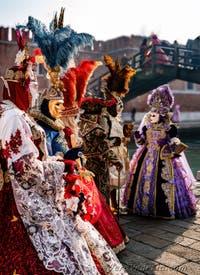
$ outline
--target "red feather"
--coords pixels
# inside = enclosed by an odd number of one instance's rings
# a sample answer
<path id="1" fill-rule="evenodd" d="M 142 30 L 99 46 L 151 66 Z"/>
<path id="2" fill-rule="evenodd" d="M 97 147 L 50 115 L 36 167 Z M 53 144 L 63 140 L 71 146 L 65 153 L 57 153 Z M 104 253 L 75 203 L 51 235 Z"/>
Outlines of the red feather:
<path id="1" fill-rule="evenodd" d="M 76 72 L 77 70 L 77 83 L 76 87 L 77 91 L 77 103 L 80 108 L 81 102 L 86 92 L 86 89 L 89 81 L 94 71 L 100 64 L 99 62 L 92 60 L 83 60 L 78 66 Z"/>
<path id="2" fill-rule="evenodd" d="M 22 34 L 22 36 L 20 30 L 17 29 L 16 32 L 17 38 L 17 42 L 19 49 L 20 50 L 22 51 L 24 49 L 26 42 L 27 39 L 29 34 L 29 31 L 24 31 Z"/>
<path id="3" fill-rule="evenodd" d="M 25 43 L 28 39 L 29 33 L 29 31 L 23 31 L 22 36 L 22 37 Z"/>
<path id="4" fill-rule="evenodd" d="M 25 42 L 22 36 L 20 31 L 18 30 L 16 30 L 17 39 L 17 43 L 20 51 L 21 49 L 21 52 L 24 48 L 25 44 Z"/>
<path id="5" fill-rule="evenodd" d="M 75 106 L 76 97 L 76 69 L 74 68 L 70 68 L 65 74 L 63 78 L 62 79 L 64 86 L 63 94 L 64 96 L 64 105 L 66 108 L 70 108 L 74 106 Z"/>
<path id="6" fill-rule="evenodd" d="M 64 96 L 64 106 L 67 108 L 75 107 L 80 107 L 82 100 L 84 97 L 88 83 L 89 80 L 91 76 L 94 71 L 101 63 L 93 60 L 84 60 L 76 67 L 70 68 L 65 74 L 62 80 L 64 84 L 65 91 L 63 92 Z"/>

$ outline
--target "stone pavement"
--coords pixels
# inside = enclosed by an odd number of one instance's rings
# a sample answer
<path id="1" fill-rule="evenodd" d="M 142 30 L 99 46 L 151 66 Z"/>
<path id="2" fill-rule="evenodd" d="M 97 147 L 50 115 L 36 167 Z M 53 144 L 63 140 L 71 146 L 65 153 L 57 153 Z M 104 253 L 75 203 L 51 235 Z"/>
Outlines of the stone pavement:
<path id="1" fill-rule="evenodd" d="M 194 192 L 198 201 L 198 208 L 197 215 L 187 219 L 165 220 L 134 216 L 124 215 L 119 217 L 119 221 L 130 239 L 125 251 L 122 252 L 117 256 L 130 275 L 154 274 L 159 275 L 177 275 L 181 274 L 196 275 L 200 275 L 200 180 L 194 184 Z"/>

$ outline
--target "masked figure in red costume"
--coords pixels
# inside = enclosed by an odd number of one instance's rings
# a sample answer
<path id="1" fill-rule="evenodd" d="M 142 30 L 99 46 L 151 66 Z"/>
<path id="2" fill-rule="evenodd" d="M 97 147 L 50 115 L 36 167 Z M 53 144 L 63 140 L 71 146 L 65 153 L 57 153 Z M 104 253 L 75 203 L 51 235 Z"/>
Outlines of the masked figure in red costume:
<path id="1" fill-rule="evenodd" d="M 1 221 L 0 226 L 0 273 L 5 275 L 10 274 L 75 274 L 118 274 L 110 267 L 117 266 L 116 270 L 120 270 L 120 274 L 127 274 L 124 270 L 112 250 L 101 236 L 91 225 L 86 223 L 77 216 L 75 218 L 68 215 L 65 210 L 63 173 L 65 168 L 63 163 L 56 160 L 55 157 L 48 157 L 46 146 L 40 146 L 44 139 L 45 135 L 42 129 L 31 120 L 25 111 L 29 108 L 30 96 L 29 83 L 30 79 L 27 68 L 29 64 L 29 58 L 26 56 L 21 64 L 16 67 L 9 69 L 11 74 L 7 74 L 4 80 L 4 99 L 0 102 L 1 118 L 0 116 L 1 164 L 0 217 Z M 39 151 L 34 142 L 37 138 L 37 144 L 43 153 L 43 161 L 39 160 Z M 21 93 L 23 96 L 19 98 L 17 95 Z M 109 258 L 102 257 L 105 254 Z"/>
<path id="2" fill-rule="evenodd" d="M 103 236 L 117 254 L 125 248 L 125 244 L 128 240 L 128 238 L 111 211 L 109 205 L 109 178 L 107 172 L 109 163 L 120 168 L 121 164 L 119 160 L 119 156 L 115 155 L 108 145 L 104 131 L 100 125 L 96 124 L 95 119 L 99 117 L 102 109 L 115 104 L 115 99 L 108 100 L 104 100 L 85 98 L 85 95 L 88 82 L 95 69 L 102 64 L 101 62 L 92 60 L 84 59 L 76 67 L 74 66 L 67 70 L 61 79 L 64 85 L 64 105 L 65 109 L 61 118 L 65 125 L 65 126 L 69 126 L 76 135 L 76 140 L 75 144 L 81 144 L 84 149 L 83 156 L 87 155 L 86 158 L 87 159 L 82 168 L 78 170 L 79 175 L 81 175 L 82 181 L 93 193 L 93 203 L 94 207 L 100 202 L 101 213 L 96 219 L 91 221 L 95 227 Z M 105 153 L 105 159 L 98 160 L 103 150 Z M 95 156 L 90 158 L 90 152 L 95 152 Z M 98 164 L 95 169 L 94 158 Z M 80 109 L 84 110 L 84 114 L 80 114 Z M 90 133 L 90 125 L 94 126 Z M 88 130 L 89 134 L 85 136 Z M 96 146 L 99 141 L 98 148 Z M 89 172 L 91 168 L 92 173 Z M 92 119 L 95 120 L 93 123 Z"/>
<path id="3" fill-rule="evenodd" d="M 144 61 L 145 65 L 143 66 L 152 66 L 153 62 L 152 60 L 154 57 L 155 61 L 154 62 L 159 65 L 169 65 L 170 63 L 169 59 L 165 52 L 164 51 L 161 46 L 161 42 L 158 38 L 156 34 L 152 34 L 151 36 L 151 40 L 149 46 L 151 46 L 151 47 L 146 53 L 145 59 Z M 156 56 L 151 56 L 154 55 Z"/>

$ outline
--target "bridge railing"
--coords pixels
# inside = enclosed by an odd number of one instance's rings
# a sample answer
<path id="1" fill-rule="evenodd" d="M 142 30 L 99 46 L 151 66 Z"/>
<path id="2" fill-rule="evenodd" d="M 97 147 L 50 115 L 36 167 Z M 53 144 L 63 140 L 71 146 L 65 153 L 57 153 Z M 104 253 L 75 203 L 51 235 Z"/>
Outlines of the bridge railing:
<path id="1" fill-rule="evenodd" d="M 155 45 L 148 47 L 147 52 L 150 51 L 149 57 L 145 60 L 144 56 L 139 52 L 133 56 L 133 58 L 128 61 L 129 66 L 130 65 L 139 72 L 146 68 L 150 68 L 154 74 L 157 66 L 166 66 L 173 67 L 176 69 L 182 68 L 192 70 L 200 70 L 200 50 L 195 50 L 189 49 L 184 46 L 172 46 Z M 106 72 L 96 78 L 90 80 L 89 85 L 89 89 L 86 90 L 98 96 L 102 96 L 101 89 L 103 85 L 102 78 L 109 73 Z M 137 79 L 137 73 L 136 76 Z"/>
<path id="2" fill-rule="evenodd" d="M 173 66 L 178 67 L 182 67 L 190 69 L 200 69 L 200 50 L 194 50 L 181 46 L 183 47 L 175 46 L 177 47 L 169 46 L 153 45 L 152 47 L 148 47 L 145 55 L 141 54 L 140 52 L 133 56 L 132 63 L 132 67 L 139 70 L 145 68 L 150 67 L 153 69 L 158 65 Z"/>

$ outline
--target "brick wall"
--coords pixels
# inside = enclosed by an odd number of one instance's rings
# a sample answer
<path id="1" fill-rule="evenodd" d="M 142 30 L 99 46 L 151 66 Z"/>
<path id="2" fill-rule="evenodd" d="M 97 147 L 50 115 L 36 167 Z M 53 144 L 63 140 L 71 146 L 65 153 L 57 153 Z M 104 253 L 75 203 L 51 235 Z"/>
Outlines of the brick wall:
<path id="1" fill-rule="evenodd" d="M 91 59 L 101 61 L 103 62 L 103 56 L 106 54 L 110 55 L 114 60 L 118 58 L 125 64 L 127 61 L 131 59 L 133 55 L 137 53 L 140 45 L 144 37 L 132 35 L 128 37 L 126 36 L 117 37 L 117 38 L 105 41 L 94 41 L 94 45 L 93 49 L 87 47 L 83 50 L 79 51 L 75 58 L 75 63 L 78 64 L 81 60 L 86 59 Z M 18 50 L 18 47 L 16 41 L 16 34 L 14 29 L 0 27 L 0 76 L 5 75 L 6 69 L 14 65 L 15 56 Z M 175 102 L 180 103 L 182 111 L 200 111 L 200 86 L 195 84 L 195 90 L 199 91 L 199 93 L 193 94 L 187 91 L 187 86 L 185 82 L 180 80 L 175 80 L 170 83 L 170 87 L 174 90 L 181 91 L 185 91 L 185 94 L 175 94 Z M 137 106 L 138 111 L 142 111 L 146 110 L 146 100 L 147 94 L 138 97 L 128 102 L 125 106 L 125 111 L 130 112 L 133 106 Z M 97 81 L 100 88 L 103 84 L 100 78 L 103 74 L 108 73 L 107 67 L 103 65 L 98 67 L 91 78 L 89 83 L 88 88 L 92 88 L 93 82 L 96 81 L 95 84 L 96 85 Z M 39 76 L 39 84 L 40 90 L 48 86 L 48 82 L 45 76 Z M 32 53 L 33 49 L 36 45 L 32 43 L 31 38 L 30 39 L 30 53 Z M 2 84 L 0 81 L 0 92 L 2 89 Z M 97 93 L 101 94 L 98 90 Z M 0 93 L 1 98 L 1 92 Z"/>

